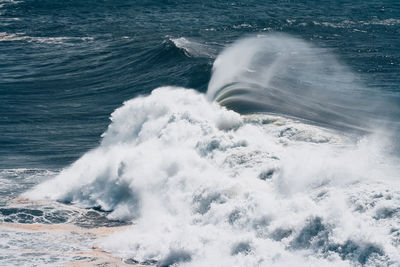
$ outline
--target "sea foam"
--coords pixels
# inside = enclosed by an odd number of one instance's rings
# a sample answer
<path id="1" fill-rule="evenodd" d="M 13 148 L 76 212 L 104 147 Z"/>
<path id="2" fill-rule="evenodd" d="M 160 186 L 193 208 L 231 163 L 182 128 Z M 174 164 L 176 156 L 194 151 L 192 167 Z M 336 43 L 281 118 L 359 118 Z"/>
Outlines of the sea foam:
<path id="1" fill-rule="evenodd" d="M 24 195 L 33 199 L 49 199 L 72 203 L 82 207 L 97 207 L 110 212 L 109 218 L 134 221 L 132 228 L 112 235 L 102 241 L 101 248 L 136 263 L 164 266 L 172 265 L 199 266 L 211 265 L 222 266 L 309 266 L 369 264 L 400 264 L 400 239 L 398 173 L 395 160 L 386 155 L 382 139 L 370 137 L 350 138 L 332 130 L 306 124 L 297 120 L 280 116 L 264 114 L 241 115 L 207 100 L 206 96 L 190 89 L 171 87 L 154 89 L 151 94 L 127 101 L 111 115 L 111 123 L 104 134 L 100 145 L 63 170 L 56 178 L 43 183 Z"/>

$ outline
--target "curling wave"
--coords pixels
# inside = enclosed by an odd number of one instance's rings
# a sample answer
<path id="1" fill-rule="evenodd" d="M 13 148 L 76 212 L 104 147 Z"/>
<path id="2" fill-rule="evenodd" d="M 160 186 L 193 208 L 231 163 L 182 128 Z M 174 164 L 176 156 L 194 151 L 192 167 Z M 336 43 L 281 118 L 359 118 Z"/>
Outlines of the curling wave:
<path id="1" fill-rule="evenodd" d="M 387 114 L 390 110 L 388 103 L 378 96 L 377 92 L 362 85 L 361 81 L 351 72 L 349 68 L 342 64 L 326 49 L 316 47 L 300 39 L 281 34 L 269 34 L 241 39 L 225 50 L 218 56 L 214 63 L 212 77 L 210 81 L 207 94 L 208 98 L 240 113 L 267 112 L 296 117 L 326 126 L 336 128 L 369 131 L 372 126 L 385 124 Z"/>

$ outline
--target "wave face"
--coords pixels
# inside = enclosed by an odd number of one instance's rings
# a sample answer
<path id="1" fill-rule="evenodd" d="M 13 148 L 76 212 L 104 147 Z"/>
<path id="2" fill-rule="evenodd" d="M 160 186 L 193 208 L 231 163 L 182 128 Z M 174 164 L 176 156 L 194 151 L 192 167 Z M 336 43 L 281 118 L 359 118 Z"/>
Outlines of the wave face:
<path id="1" fill-rule="evenodd" d="M 297 117 L 331 127 L 364 130 L 369 130 L 371 124 L 375 125 L 384 119 L 383 100 L 372 90 L 364 87 L 350 69 L 343 65 L 326 49 L 316 47 L 300 39 L 281 34 L 269 34 L 241 39 L 223 51 L 216 59 L 213 66 L 213 73 L 207 92 L 208 98 L 241 113 L 258 112 L 268 112 Z"/>
<path id="2" fill-rule="evenodd" d="M 399 236 L 400 223 L 399 216 L 398 165 L 395 160 L 386 155 L 382 138 L 365 137 L 355 143 L 346 137 L 331 130 L 305 124 L 297 120 L 266 114 L 241 115 L 208 101 L 205 95 L 185 88 L 165 87 L 156 89 L 148 96 L 135 98 L 126 102 L 112 113 L 111 122 L 99 146 L 83 156 L 55 178 L 39 185 L 23 195 L 28 198 L 57 200 L 85 207 L 96 207 L 110 212 L 109 219 L 132 220 L 136 223 L 129 229 L 112 235 L 102 241 L 102 248 L 133 263 L 160 265 L 204 266 L 212 264 L 218 266 L 311 266 L 387 265 L 400 263 Z"/>

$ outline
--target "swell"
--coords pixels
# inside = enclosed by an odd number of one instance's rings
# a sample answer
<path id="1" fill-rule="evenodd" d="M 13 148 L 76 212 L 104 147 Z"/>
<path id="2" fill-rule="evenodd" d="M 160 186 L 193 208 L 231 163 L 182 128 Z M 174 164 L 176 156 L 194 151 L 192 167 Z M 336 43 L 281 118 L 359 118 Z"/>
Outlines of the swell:
<path id="1" fill-rule="evenodd" d="M 162 42 L 158 39 L 145 42 L 139 41 L 133 36 L 126 36 L 118 38 L 109 38 L 102 36 L 90 36 L 90 38 L 80 38 L 59 37 L 57 43 L 37 42 L 26 34 L 18 38 L 0 42 L 0 47 L 3 48 L 5 60 L 1 64 L 0 81 L 0 111 L 3 128 L 1 141 L 4 145 L 0 149 L 1 167 L 61 167 L 72 162 L 86 151 L 97 145 L 97 140 L 106 127 L 108 115 L 125 100 L 141 94 L 147 94 L 160 84 L 179 84 L 205 91 L 211 67 L 210 58 L 198 58 L 188 57 L 182 49 L 177 47 L 168 39 Z M 18 65 L 8 64 L 6 62 L 18 62 Z"/>

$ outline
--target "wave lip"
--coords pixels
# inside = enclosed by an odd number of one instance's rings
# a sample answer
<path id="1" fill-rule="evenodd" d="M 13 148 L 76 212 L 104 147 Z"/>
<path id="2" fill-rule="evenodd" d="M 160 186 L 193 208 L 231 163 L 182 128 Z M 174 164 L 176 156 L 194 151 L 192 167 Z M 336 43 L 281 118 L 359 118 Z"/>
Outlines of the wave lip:
<path id="1" fill-rule="evenodd" d="M 262 112 L 268 112 L 291 116 L 322 124 L 330 127 L 363 130 L 369 130 L 370 122 L 377 122 L 382 119 L 383 109 L 383 102 L 373 90 L 366 88 L 352 72 L 349 68 L 342 64 L 326 49 L 316 47 L 300 39 L 282 34 L 268 34 L 241 39 L 223 51 L 214 62 L 213 73 L 208 88 L 207 94 L 208 98 L 241 113 Z"/>

